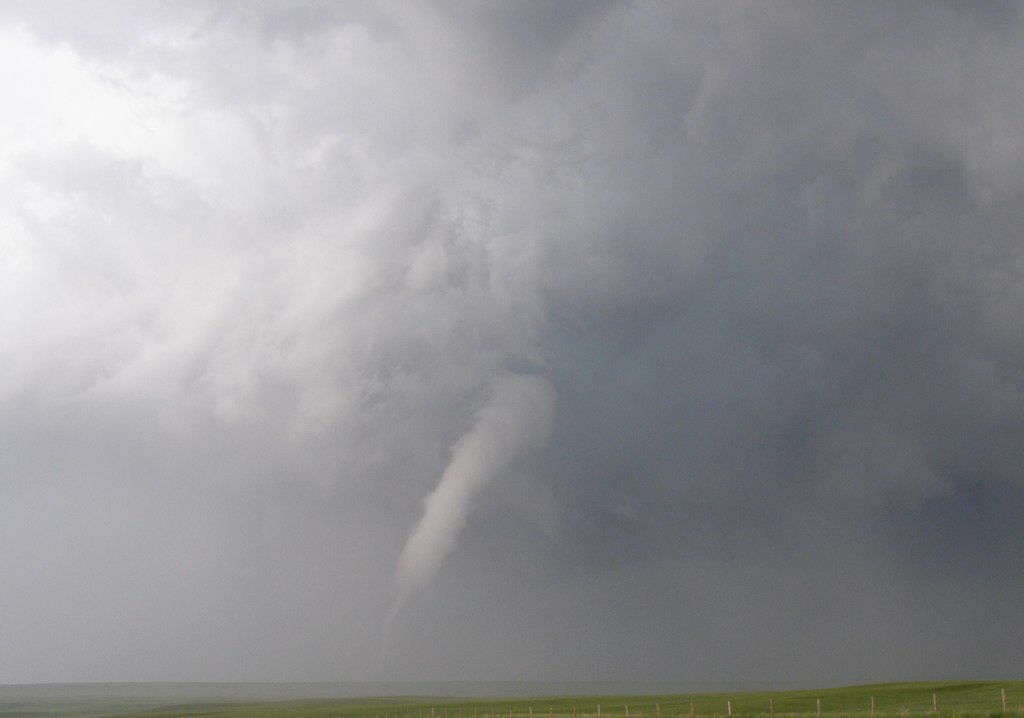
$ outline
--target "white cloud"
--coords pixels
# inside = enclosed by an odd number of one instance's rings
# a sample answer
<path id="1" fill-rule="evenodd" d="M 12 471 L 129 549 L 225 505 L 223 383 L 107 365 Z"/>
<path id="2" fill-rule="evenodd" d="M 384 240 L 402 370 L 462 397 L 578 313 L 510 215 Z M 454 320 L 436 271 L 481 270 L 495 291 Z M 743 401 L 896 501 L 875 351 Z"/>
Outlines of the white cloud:
<path id="1" fill-rule="evenodd" d="M 968 547 L 1007 553 L 1006 534 L 976 534 L 1019 504 L 1021 363 L 1018 168 L 1019 42 L 965 10 L 909 4 L 874 15 L 844 6 L 560 2 L 551 3 L 183 3 L 41 3 L 1 8 L 0 53 L 0 307 L 0 498 L 13 485 L 21 492 L 7 507 L 0 563 L 31 581 L 66 548 L 59 529 L 20 565 L 16 548 L 50 504 L 87 546 L 87 566 L 47 584 L 64 589 L 121 557 L 138 575 L 146 601 L 117 604 L 144 615 L 168 579 L 133 548 L 148 525 L 171 574 L 245 610 L 204 615 L 203 602 L 182 594 L 184 635 L 212 632 L 225 648 L 209 650 L 201 678 L 230 670 L 232 652 L 300 635 L 279 664 L 269 657 L 238 675 L 316 675 L 341 640 L 355 641 L 343 665 L 368 673 L 402 542 L 497 376 L 543 374 L 560 396 L 550 445 L 510 470 L 530 491 L 495 480 L 481 512 L 466 515 L 463 540 L 408 614 L 400 669 L 423 676 L 418 660 L 436 649 L 431 626 L 455 626 L 465 610 L 490 637 L 516 636 L 519 658 L 494 657 L 492 669 L 678 671 L 693 655 L 677 645 L 632 668 L 607 651 L 633 624 L 655 637 L 665 623 L 709 637 L 677 607 L 709 608 L 683 589 L 703 577 L 726 596 L 767 572 L 750 564 L 817 560 L 793 581 L 845 559 L 866 582 L 927 561 L 931 511 Z M 595 661 L 582 664 L 550 644 L 546 661 L 527 661 L 531 641 L 604 624 L 609 633 L 586 638 Z M 50 673 L 38 655 L 25 680 L 61 679 L 91 661 L 91 676 L 118 677 L 117 640 Z M 187 646 L 146 654 L 146 671 L 180 678 L 187 674 Z M 669 567 L 678 586 L 634 609 L 632 586 Z M 443 671 L 468 669 L 463 634 L 452 630 Z M 541 585 L 528 611 L 503 598 L 525 578 Z M 116 510 L 123 487 L 133 512 L 93 536 L 87 528 Z M 998 651 L 977 653 L 977 666 L 1020 655 L 1007 637 Z M 722 626 L 750 604 L 725 601 L 711 608 Z M 174 564 L 197 550 L 213 557 L 194 575 Z M 194 539 L 176 534 L 176 514 L 199 516 Z M 593 623 L 564 616 L 597 595 Z M 788 615 L 773 603 L 741 626 Z M 236 568 L 230 587 L 216 583 L 220 559 Z M 239 561 L 254 533 L 262 552 Z M 31 614 L 32 590 L 24 589 L 17 609 Z"/>

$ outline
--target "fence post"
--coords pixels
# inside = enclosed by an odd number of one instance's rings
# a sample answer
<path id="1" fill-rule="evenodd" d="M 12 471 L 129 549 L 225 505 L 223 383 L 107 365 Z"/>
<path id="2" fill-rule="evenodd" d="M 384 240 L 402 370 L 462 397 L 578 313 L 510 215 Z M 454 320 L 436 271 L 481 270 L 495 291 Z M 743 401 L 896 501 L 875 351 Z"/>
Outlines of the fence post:
<path id="1" fill-rule="evenodd" d="M 690 714 L 691 718 L 694 718 L 695 714 L 695 711 L 694 704 L 691 700 L 690 705 Z"/>
<path id="2" fill-rule="evenodd" d="M 1007 711 L 1007 707 L 1006 692 L 1005 688 L 1001 688 L 1001 700 L 1003 713 Z"/>
<path id="3" fill-rule="evenodd" d="M 821 702 L 820 698 L 816 698 L 816 714 L 817 718 L 820 718 L 821 714 Z"/>
<path id="4" fill-rule="evenodd" d="M 770 715 L 774 718 L 775 714 L 774 703 L 773 699 L 769 699 L 769 701 Z"/>
<path id="5" fill-rule="evenodd" d="M 875 697 L 871 696 L 870 700 L 871 710 L 870 715 L 874 718 L 875 714 Z"/>
<path id="6" fill-rule="evenodd" d="M 731 700 L 727 700 L 727 706 L 728 716 L 732 717 L 732 707 Z"/>
<path id="7" fill-rule="evenodd" d="M 937 714 L 937 695 L 934 691 L 933 694 L 933 714 Z"/>

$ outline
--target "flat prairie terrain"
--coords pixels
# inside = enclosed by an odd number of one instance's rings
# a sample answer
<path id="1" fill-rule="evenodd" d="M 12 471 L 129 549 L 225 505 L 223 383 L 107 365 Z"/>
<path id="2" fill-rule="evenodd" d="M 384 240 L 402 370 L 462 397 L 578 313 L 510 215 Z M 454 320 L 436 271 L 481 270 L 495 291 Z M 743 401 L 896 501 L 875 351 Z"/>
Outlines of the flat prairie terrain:
<path id="1" fill-rule="evenodd" d="M 560 695 L 525 697 L 443 697 L 433 696 L 323 697 L 325 687 L 310 688 L 303 698 L 302 686 L 292 686 L 288 690 L 252 685 L 233 691 L 212 689 L 202 686 L 159 686 L 108 685 L 0 687 L 0 718 L 55 716 L 66 717 L 171 718 L 232 716 L 322 718 L 629 718 L 670 718 L 785 715 L 809 718 L 921 716 L 972 717 L 1024 716 L 1024 681 L 990 682 L 966 681 L 880 684 L 809 690 L 706 692 L 676 694 Z"/>

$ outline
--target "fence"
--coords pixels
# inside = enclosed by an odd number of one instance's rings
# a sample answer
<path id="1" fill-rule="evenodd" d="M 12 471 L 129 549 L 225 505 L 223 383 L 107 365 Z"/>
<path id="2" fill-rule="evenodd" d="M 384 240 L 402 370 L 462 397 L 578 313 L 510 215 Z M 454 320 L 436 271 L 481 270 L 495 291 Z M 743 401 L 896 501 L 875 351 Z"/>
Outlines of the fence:
<path id="1" fill-rule="evenodd" d="M 710 718 L 749 716 L 791 716 L 823 718 L 853 717 L 950 715 L 972 716 L 1024 715 L 1024 683 L 1003 684 L 891 684 L 819 691 L 794 691 L 774 693 L 700 694 L 690 696 L 566 697 L 543 699 L 496 701 L 438 701 L 432 706 L 427 703 L 400 705 L 372 714 L 372 718 Z M 371 718 L 364 709 L 359 715 Z"/>

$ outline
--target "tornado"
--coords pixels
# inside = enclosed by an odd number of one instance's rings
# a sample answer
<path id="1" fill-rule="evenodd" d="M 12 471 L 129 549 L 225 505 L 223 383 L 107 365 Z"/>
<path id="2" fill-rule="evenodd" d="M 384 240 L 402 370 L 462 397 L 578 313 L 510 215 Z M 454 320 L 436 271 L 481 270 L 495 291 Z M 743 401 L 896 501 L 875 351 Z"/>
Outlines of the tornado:
<path id="1" fill-rule="evenodd" d="M 384 661 L 394 619 L 408 598 L 430 581 L 455 546 L 478 494 L 518 457 L 530 454 L 543 446 L 552 429 L 556 391 L 546 379 L 535 375 L 506 375 L 494 382 L 490 399 L 476 415 L 473 427 L 454 444 L 450 461 L 433 492 L 425 498 L 423 514 L 411 532 L 398 561 L 396 580 L 397 589 L 395 601 L 386 621 L 381 657 Z"/>

